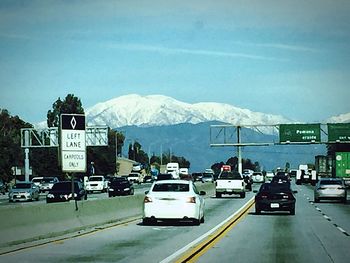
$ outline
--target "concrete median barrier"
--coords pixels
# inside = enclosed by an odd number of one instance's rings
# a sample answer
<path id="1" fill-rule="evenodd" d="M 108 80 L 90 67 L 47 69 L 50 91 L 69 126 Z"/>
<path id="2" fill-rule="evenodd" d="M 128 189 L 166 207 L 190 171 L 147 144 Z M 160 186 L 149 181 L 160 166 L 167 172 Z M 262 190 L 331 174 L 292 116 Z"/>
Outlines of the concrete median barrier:
<path id="1" fill-rule="evenodd" d="M 125 220 L 129 218 L 137 217 L 141 217 L 144 194 L 136 194 L 132 196 L 123 196 L 105 199 L 85 200 L 77 202 L 77 211 L 74 201 L 62 203 L 38 204 L 35 203 L 23 205 L 5 206 L 0 208 L 0 248 L 27 242 L 58 236 L 96 226 Z M 206 191 L 208 196 L 212 195 L 215 191 L 215 184 L 207 183 L 196 183 L 198 190 Z"/>

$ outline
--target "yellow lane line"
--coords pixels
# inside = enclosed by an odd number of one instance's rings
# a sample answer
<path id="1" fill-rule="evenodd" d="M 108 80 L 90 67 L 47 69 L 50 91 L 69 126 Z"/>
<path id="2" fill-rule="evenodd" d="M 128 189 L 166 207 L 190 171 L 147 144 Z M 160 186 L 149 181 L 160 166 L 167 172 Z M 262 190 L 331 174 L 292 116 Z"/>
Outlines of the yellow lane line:
<path id="1" fill-rule="evenodd" d="M 193 258 L 197 254 L 217 238 L 220 234 L 222 232 L 226 229 L 241 217 L 244 213 L 249 211 L 249 210 L 255 202 L 255 198 L 254 196 L 249 200 L 238 210 L 218 225 L 213 228 L 185 246 L 175 252 L 171 255 L 161 261 L 160 263 L 181 262 L 189 262 L 189 259 Z"/>
<path id="2" fill-rule="evenodd" d="M 230 231 L 233 229 L 244 216 L 248 214 L 249 211 L 255 202 L 253 197 L 245 205 L 241 211 L 234 216 L 226 223 L 216 230 L 216 232 L 210 235 L 202 242 L 197 245 L 192 249 L 187 252 L 180 258 L 175 263 L 190 262 L 195 262 L 204 254 L 218 242 Z"/>

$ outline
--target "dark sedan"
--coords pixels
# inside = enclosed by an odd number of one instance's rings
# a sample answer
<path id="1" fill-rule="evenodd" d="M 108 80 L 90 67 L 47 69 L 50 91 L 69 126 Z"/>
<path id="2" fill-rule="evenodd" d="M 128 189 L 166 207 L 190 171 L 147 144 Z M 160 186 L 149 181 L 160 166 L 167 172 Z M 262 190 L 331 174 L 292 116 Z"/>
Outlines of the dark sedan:
<path id="1" fill-rule="evenodd" d="M 108 192 L 108 196 L 111 197 L 117 196 L 120 195 L 133 195 L 134 193 L 134 188 L 132 183 L 125 177 L 113 177 L 110 181 Z"/>
<path id="2" fill-rule="evenodd" d="M 296 200 L 290 187 L 290 183 L 276 182 L 272 182 L 270 183 L 264 183 L 260 188 L 258 192 L 255 197 L 255 208 L 256 214 L 260 214 L 262 210 L 263 211 L 289 211 L 291 215 L 295 215 L 295 206 Z"/>
<path id="3" fill-rule="evenodd" d="M 61 181 L 63 182 L 58 182 L 54 184 L 52 188 L 49 192 L 46 197 L 46 201 L 47 203 L 56 202 L 63 202 L 71 200 L 82 200 L 82 199 L 86 200 L 87 198 L 87 193 L 83 186 L 81 182 L 77 181 L 74 182 L 74 197 L 72 194 L 72 182 L 70 181 Z"/>

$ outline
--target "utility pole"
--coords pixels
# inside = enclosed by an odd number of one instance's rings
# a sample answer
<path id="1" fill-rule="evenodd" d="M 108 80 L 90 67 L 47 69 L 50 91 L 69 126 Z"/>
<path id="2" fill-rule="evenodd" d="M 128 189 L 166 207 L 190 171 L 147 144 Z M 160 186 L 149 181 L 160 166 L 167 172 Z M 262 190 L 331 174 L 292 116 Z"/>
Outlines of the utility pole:
<path id="1" fill-rule="evenodd" d="M 238 163 L 238 171 L 241 175 L 242 173 L 242 155 L 241 148 L 242 146 L 238 145 L 240 146 L 237 146 Z M 237 126 L 237 143 L 239 144 L 241 143 L 240 132 L 241 127 L 239 126 Z"/>

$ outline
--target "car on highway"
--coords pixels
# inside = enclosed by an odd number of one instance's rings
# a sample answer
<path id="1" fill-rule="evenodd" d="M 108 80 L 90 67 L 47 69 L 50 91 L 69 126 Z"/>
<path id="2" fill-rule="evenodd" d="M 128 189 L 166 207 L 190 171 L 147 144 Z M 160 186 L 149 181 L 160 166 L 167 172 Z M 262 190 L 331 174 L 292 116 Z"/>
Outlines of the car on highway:
<path id="1" fill-rule="evenodd" d="M 88 193 L 91 193 L 95 191 L 101 192 L 106 192 L 108 188 L 108 185 L 109 181 L 102 175 L 95 175 L 89 177 L 87 182 L 85 188 Z"/>
<path id="2" fill-rule="evenodd" d="M 141 184 L 143 180 L 142 176 L 141 174 L 136 172 L 133 172 L 129 174 L 128 177 L 127 177 L 130 182 L 133 183 Z"/>
<path id="3" fill-rule="evenodd" d="M 164 173 L 166 174 L 161 173 L 159 174 L 158 174 L 156 179 L 157 181 L 164 180 L 169 180 L 173 179 L 173 175 L 169 173 Z"/>
<path id="4" fill-rule="evenodd" d="M 87 192 L 84 188 L 82 183 L 79 181 L 74 181 L 74 195 L 72 195 L 72 182 L 70 181 L 62 181 L 55 183 L 52 188 L 49 192 L 46 197 L 46 201 L 47 203 L 58 202 L 63 202 L 72 200 L 76 199 L 77 200 L 83 200 L 81 199 L 87 200 Z"/>
<path id="5" fill-rule="evenodd" d="M 155 180 L 154 179 L 151 175 L 147 175 L 145 176 L 143 181 L 145 182 L 143 183 L 151 183 Z"/>
<path id="6" fill-rule="evenodd" d="M 265 175 L 265 180 L 267 181 L 271 181 L 274 176 L 275 176 L 274 172 L 270 171 L 267 171 Z"/>
<path id="7" fill-rule="evenodd" d="M 201 180 L 203 183 L 208 182 L 214 183 L 214 175 L 211 173 L 203 173 L 202 179 Z"/>
<path id="8" fill-rule="evenodd" d="M 33 177 L 31 181 L 33 183 L 40 188 L 41 183 L 44 177 L 40 177 L 36 176 L 38 177 Z"/>
<path id="9" fill-rule="evenodd" d="M 112 177 L 110 180 L 108 191 L 108 196 L 111 197 L 122 195 L 133 195 L 134 193 L 134 187 L 132 183 L 125 177 Z"/>
<path id="10" fill-rule="evenodd" d="M 223 170 L 219 175 L 215 183 L 215 188 L 216 196 L 217 198 L 221 198 L 223 194 L 228 194 L 230 195 L 235 194 L 239 194 L 241 198 L 245 198 L 246 194 L 245 190 L 246 186 L 246 185 L 245 181 L 243 177 L 239 172 L 235 171 L 227 171 Z"/>
<path id="11" fill-rule="evenodd" d="M 271 182 L 276 183 L 286 183 L 290 184 L 290 180 L 291 181 L 288 173 L 282 172 L 277 172 L 275 176 L 272 178 Z"/>
<path id="12" fill-rule="evenodd" d="M 348 202 L 347 201 L 347 190 L 345 185 L 343 179 L 339 178 L 320 178 L 316 185 L 314 189 L 314 202 L 318 203 L 322 200 L 339 200 L 344 203 Z"/>
<path id="13" fill-rule="evenodd" d="M 43 177 L 40 183 L 39 189 L 40 187 L 40 192 L 45 192 L 51 190 L 54 184 L 60 181 L 59 180 L 57 177 Z"/>
<path id="14" fill-rule="evenodd" d="M 31 201 L 35 200 L 38 201 L 39 199 L 39 189 L 34 183 L 30 182 L 21 182 L 14 185 L 13 185 L 8 195 L 9 197 L 9 202 L 18 201 Z"/>
<path id="15" fill-rule="evenodd" d="M 196 173 L 192 173 L 192 177 L 194 181 L 201 181 L 203 174 L 204 173 L 198 172 L 194 172 Z"/>
<path id="16" fill-rule="evenodd" d="M 253 183 L 261 183 L 265 181 L 265 179 L 262 173 L 263 172 L 254 172 L 252 175 L 252 179 Z"/>
<path id="17" fill-rule="evenodd" d="M 255 208 L 256 214 L 261 214 L 262 211 L 289 211 L 291 215 L 295 215 L 295 207 L 296 199 L 293 194 L 297 191 L 292 191 L 290 183 L 282 182 L 271 182 L 269 183 L 263 183 L 258 191 L 253 191 L 257 193 L 255 199 Z"/>
<path id="18" fill-rule="evenodd" d="M 204 208 L 205 204 L 203 196 L 207 193 L 203 191 L 198 191 L 193 181 L 183 180 L 163 180 L 159 181 L 155 181 L 152 185 L 149 191 L 146 191 L 143 206 L 143 223 L 144 225 L 155 223 L 159 220 L 169 220 L 190 221 L 197 225 L 204 222 Z"/>

